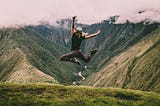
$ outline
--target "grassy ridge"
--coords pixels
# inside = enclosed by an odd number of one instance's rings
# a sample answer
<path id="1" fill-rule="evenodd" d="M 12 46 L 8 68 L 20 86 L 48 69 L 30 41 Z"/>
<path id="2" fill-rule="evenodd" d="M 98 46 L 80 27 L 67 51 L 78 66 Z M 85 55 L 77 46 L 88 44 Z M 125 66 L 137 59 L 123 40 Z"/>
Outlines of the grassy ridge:
<path id="1" fill-rule="evenodd" d="M 55 43 L 43 38 L 43 37 L 39 35 L 31 30 L 30 30 L 23 28 L 16 31 L 14 32 L 16 36 L 12 36 L 12 38 L 15 42 L 18 47 L 25 53 L 27 58 L 33 66 L 45 73 L 53 77 L 60 82 L 70 83 L 68 82 L 71 81 L 73 76 L 72 72 L 75 72 L 76 70 L 73 66 L 72 64 L 67 64 L 63 62 L 62 63 L 59 59 L 61 55 L 67 52 L 67 49 Z"/>
<path id="2" fill-rule="evenodd" d="M 20 74 L 19 71 L 26 77 L 31 79 L 33 83 L 33 78 L 36 82 L 37 80 L 34 79 L 38 77 L 29 78 L 31 77 L 29 76 L 34 76 L 32 69 L 33 67 L 35 74 L 37 69 L 39 72 L 54 78 L 54 79 L 60 83 L 72 83 L 76 78 L 75 74 L 78 71 L 76 67 L 73 63 L 63 62 L 59 60 L 60 56 L 63 54 L 67 53 L 68 50 L 65 48 L 56 43 L 50 41 L 38 34 L 29 29 L 23 28 L 15 29 L 10 28 L 6 29 L 0 29 L 0 80 L 3 81 L 8 81 L 15 71 L 16 73 Z M 30 82 L 31 81 L 25 79 L 21 74 L 22 78 L 26 82 Z M 23 73 L 25 72 L 21 70 L 25 70 L 26 74 Z M 20 82 L 22 81 L 20 80 L 15 79 Z M 40 81 L 42 80 L 39 77 Z M 17 75 L 18 74 L 16 74 L 13 75 Z M 46 82 L 51 82 L 49 81 L 48 81 Z"/>
<path id="3" fill-rule="evenodd" d="M 16 106 L 44 106 L 123 106 L 152 106 L 158 106 L 159 103 L 160 105 L 160 94 L 149 92 L 138 91 L 132 90 L 117 89 L 111 88 L 100 88 L 84 87 L 64 86 L 60 85 L 42 84 L 26 84 L 26 85 L 10 83 L 0 83 L 0 105 L 3 106 L 13 105 Z"/>

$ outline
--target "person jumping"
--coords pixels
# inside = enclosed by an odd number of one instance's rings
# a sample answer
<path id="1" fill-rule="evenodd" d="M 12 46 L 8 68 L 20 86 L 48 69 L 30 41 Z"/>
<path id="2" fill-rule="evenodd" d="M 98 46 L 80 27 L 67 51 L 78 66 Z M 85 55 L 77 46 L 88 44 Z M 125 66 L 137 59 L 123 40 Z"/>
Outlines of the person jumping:
<path id="1" fill-rule="evenodd" d="M 84 39 L 88 39 L 93 37 L 99 34 L 100 34 L 101 31 L 99 30 L 95 33 L 88 35 L 82 31 L 82 28 L 80 27 L 75 28 L 75 22 L 76 16 L 75 16 L 73 17 L 72 18 L 72 24 L 71 28 L 72 40 L 71 51 L 68 53 L 61 56 L 60 59 L 62 61 L 67 61 L 75 63 L 80 65 L 80 62 L 75 58 L 78 58 L 82 60 L 86 63 L 88 63 L 93 55 L 99 50 L 97 49 L 90 50 L 90 53 L 86 56 L 85 57 L 80 48 L 80 46 L 81 44 Z"/>

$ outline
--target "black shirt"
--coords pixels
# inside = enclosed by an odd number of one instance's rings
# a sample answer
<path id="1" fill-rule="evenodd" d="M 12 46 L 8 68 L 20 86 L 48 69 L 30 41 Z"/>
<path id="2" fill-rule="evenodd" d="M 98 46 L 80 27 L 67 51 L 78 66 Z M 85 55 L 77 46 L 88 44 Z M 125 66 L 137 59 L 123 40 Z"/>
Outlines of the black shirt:
<path id="1" fill-rule="evenodd" d="M 71 51 L 75 50 L 79 50 L 80 48 L 80 46 L 82 42 L 85 38 L 86 37 L 82 36 L 82 32 L 75 32 L 74 34 L 73 32 L 72 38 L 72 42 Z"/>

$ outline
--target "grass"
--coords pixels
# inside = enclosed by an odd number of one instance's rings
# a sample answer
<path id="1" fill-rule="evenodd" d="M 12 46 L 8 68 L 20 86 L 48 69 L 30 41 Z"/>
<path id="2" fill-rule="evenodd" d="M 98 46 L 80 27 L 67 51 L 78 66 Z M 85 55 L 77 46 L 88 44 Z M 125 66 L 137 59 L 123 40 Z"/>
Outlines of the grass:
<path id="1" fill-rule="evenodd" d="M 31 30 L 25 28 L 21 28 L 17 29 L 7 28 L 9 29 L 0 29 L 0 81 L 4 81 L 8 80 L 11 75 L 13 75 L 13 72 L 21 70 L 23 70 L 19 68 L 25 64 L 23 64 L 24 58 L 26 62 L 27 60 L 27 64 L 24 65 L 27 67 L 23 68 L 28 72 L 30 71 L 29 67 L 33 67 L 36 70 L 42 71 L 43 73 L 52 77 L 57 81 L 61 83 L 71 84 L 76 78 L 74 73 L 78 73 L 77 66 L 75 64 L 67 62 L 63 62 L 59 59 L 61 55 L 67 53 L 68 51 L 67 49 L 56 43 L 51 41 L 36 33 Z M 29 73 L 27 74 L 32 76 L 34 75 L 30 73 Z M 15 77 L 13 78 L 17 79 L 19 78 Z M 27 82 L 31 82 L 28 79 Z M 25 80 L 27 79 L 22 78 Z M 23 75 L 26 76 L 28 75 Z"/>
<path id="2" fill-rule="evenodd" d="M 110 88 L 101 88 L 85 87 L 65 86 L 61 85 L 43 84 L 28 84 L 8 83 L 0 83 L 0 106 L 158 106 L 159 103 L 160 105 L 160 94 L 151 92 L 147 92 L 131 90 L 126 89 Z"/>

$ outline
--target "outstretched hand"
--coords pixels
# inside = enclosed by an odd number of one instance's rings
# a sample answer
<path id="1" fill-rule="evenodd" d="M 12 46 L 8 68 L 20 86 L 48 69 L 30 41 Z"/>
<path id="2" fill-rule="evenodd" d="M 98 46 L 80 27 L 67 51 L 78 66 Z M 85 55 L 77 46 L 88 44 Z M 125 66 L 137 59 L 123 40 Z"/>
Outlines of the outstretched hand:
<path id="1" fill-rule="evenodd" d="M 91 38 L 98 35 L 99 33 L 100 35 L 101 30 L 96 31 L 98 32 L 85 36 L 86 39 Z"/>
<path id="2" fill-rule="evenodd" d="M 76 19 L 77 16 L 73 16 L 72 19 Z"/>
<path id="3" fill-rule="evenodd" d="M 98 30 L 97 33 L 98 34 L 102 31 L 100 30 Z"/>

